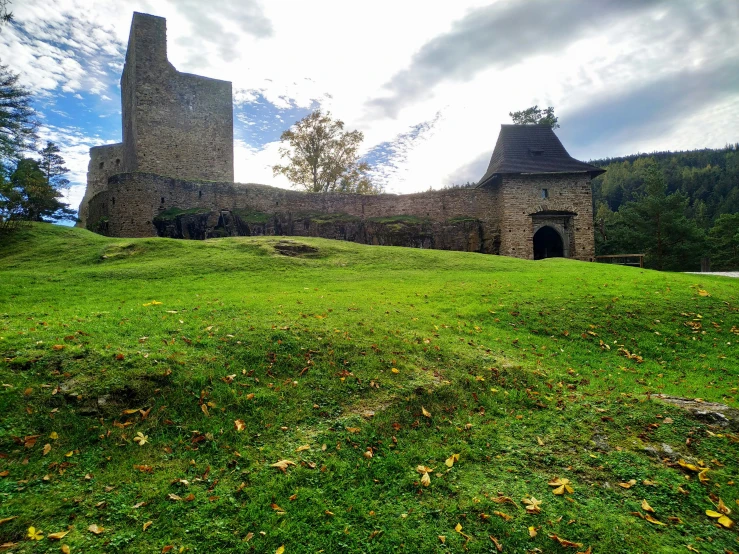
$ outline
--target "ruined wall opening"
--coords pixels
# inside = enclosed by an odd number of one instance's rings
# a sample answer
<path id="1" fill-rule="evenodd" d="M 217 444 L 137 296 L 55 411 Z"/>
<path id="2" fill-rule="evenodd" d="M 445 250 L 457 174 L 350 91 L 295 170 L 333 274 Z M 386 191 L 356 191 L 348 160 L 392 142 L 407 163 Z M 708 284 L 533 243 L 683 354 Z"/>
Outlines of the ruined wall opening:
<path id="1" fill-rule="evenodd" d="M 556 257 L 564 257 L 564 243 L 560 234 L 553 228 L 548 226 L 544 226 L 535 233 L 533 238 L 534 252 L 534 259 L 537 260 Z"/>

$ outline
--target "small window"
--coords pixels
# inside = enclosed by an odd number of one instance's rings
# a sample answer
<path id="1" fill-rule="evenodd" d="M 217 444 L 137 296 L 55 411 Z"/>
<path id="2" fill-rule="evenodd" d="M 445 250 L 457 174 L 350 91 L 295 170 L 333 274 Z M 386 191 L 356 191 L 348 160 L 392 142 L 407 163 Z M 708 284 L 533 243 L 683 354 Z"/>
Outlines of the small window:
<path id="1" fill-rule="evenodd" d="M 201 197 L 202 199 L 202 191 L 199 191 L 198 195 L 200 199 Z"/>
<path id="2" fill-rule="evenodd" d="M 164 204 L 165 200 L 165 198 L 163 197 L 161 197 L 161 203 Z"/>
<path id="3" fill-rule="evenodd" d="M 548 189 L 541 189 L 541 198 L 544 199 L 548 198 L 549 196 Z"/>
<path id="4" fill-rule="evenodd" d="M 120 165 L 120 159 L 116 159 L 116 165 Z"/>
<path id="5" fill-rule="evenodd" d="M 113 197 L 112 200 L 112 204 L 114 207 L 115 203 L 115 197 Z"/>
<path id="6" fill-rule="evenodd" d="M 99 165 L 99 169 L 102 169 L 100 170 L 104 169 L 104 162 L 100 162 Z"/>

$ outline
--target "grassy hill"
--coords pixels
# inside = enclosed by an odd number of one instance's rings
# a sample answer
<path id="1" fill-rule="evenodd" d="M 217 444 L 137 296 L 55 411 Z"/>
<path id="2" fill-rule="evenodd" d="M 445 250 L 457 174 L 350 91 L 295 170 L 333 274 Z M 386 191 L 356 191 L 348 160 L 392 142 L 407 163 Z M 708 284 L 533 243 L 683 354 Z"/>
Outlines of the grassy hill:
<path id="1" fill-rule="evenodd" d="M 369 246 L 307 238 L 233 238 L 194 242 L 159 239 L 110 239 L 76 229 L 36 225 L 0 242 L 0 542 L 13 552 L 59 552 L 62 544 L 77 552 L 276 552 L 284 544 L 284 552 L 498 552 L 550 552 L 688 552 L 739 551 L 738 534 L 705 514 L 720 502 L 739 513 L 739 434 L 652 398 L 657 392 L 738 406 L 739 282 L 725 278 L 665 273 L 557 259 L 535 262 L 474 254 Z M 568 479 L 573 492 L 555 493 L 554 479 Z M 39 541 L 28 538 L 29 526 L 42 533 Z M 523 498 L 542 502 L 527 512 Z M 69 531 L 60 541 L 48 535 Z"/>

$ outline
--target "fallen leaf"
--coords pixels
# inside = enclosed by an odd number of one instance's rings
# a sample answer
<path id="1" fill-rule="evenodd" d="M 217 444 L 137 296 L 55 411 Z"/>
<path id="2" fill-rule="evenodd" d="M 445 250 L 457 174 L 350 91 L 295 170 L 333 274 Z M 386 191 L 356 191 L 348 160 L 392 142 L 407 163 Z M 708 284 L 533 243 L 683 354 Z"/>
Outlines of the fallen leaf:
<path id="1" fill-rule="evenodd" d="M 658 525 L 665 526 L 666 524 L 656 519 L 652 516 L 650 514 L 646 514 L 644 518 L 647 521 L 653 524 Z"/>
<path id="2" fill-rule="evenodd" d="M 629 489 L 630 488 L 637 483 L 635 479 L 632 479 L 627 482 L 618 484 L 619 486 L 625 489 Z"/>
<path id="3" fill-rule="evenodd" d="M 47 538 L 54 540 L 60 540 L 66 536 L 69 532 L 70 531 L 65 531 L 63 532 L 51 533 L 47 535 Z"/>
<path id="4" fill-rule="evenodd" d="M 556 479 L 548 483 L 549 486 L 556 487 L 552 492 L 556 495 L 562 495 L 566 493 L 564 492 L 572 493 L 575 491 L 571 488 L 569 479 L 563 478 L 556 478 Z"/>
<path id="5" fill-rule="evenodd" d="M 429 468 L 423 465 L 418 465 L 416 469 L 416 470 L 419 474 L 430 473 L 434 471 L 434 469 L 433 468 Z"/>
<path id="6" fill-rule="evenodd" d="M 421 483 L 424 487 L 428 487 L 429 486 L 431 482 L 429 472 L 428 474 L 427 472 L 422 475 L 421 479 Z"/>
<path id="7" fill-rule="evenodd" d="M 463 528 L 461 524 L 459 522 L 455 527 L 455 531 L 459 533 L 461 533 L 461 532 Z"/>
<path id="8" fill-rule="evenodd" d="M 655 511 L 644 498 L 641 503 L 641 507 L 644 511 L 648 512 L 655 513 Z"/>
<path id="9" fill-rule="evenodd" d="M 49 438 L 53 440 L 57 440 L 58 439 L 58 435 L 57 432 L 54 431 L 50 433 Z"/>
<path id="10" fill-rule="evenodd" d="M 249 542 L 254 536 L 255 535 L 251 532 L 248 532 L 244 539 L 244 542 Z"/>
<path id="11" fill-rule="evenodd" d="M 88 528 L 89 531 L 97 535 L 103 533 L 104 529 L 104 528 L 99 526 L 96 524 L 91 524 Z"/>
<path id="12" fill-rule="evenodd" d="M 532 538 L 536 537 L 538 533 L 537 532 L 536 528 L 533 526 L 529 526 L 528 529 L 529 536 Z"/>
<path id="13" fill-rule="evenodd" d="M 30 541 L 31 540 L 39 541 L 43 539 L 43 535 L 41 531 L 36 529 L 36 528 L 32 526 L 28 528 L 27 533 L 27 537 Z"/>
<path id="14" fill-rule="evenodd" d="M 153 523 L 152 521 L 148 521 L 143 524 L 143 531 L 146 531 Z"/>
<path id="15" fill-rule="evenodd" d="M 711 481 L 710 480 L 707 476 L 708 468 L 706 468 L 699 472 L 698 475 L 699 481 L 704 484 L 705 484 Z"/>
<path id="16" fill-rule="evenodd" d="M 723 500 L 719 498 L 719 501 L 717 505 L 717 510 L 723 514 L 728 515 L 731 513 L 731 509 L 730 509 L 724 504 Z"/>
<path id="17" fill-rule="evenodd" d="M 391 372 L 395 374 L 399 374 L 401 372 L 396 368 L 391 368 Z"/>
<path id="18" fill-rule="evenodd" d="M 138 446 L 142 446 L 148 442 L 148 436 L 143 434 L 142 432 L 137 432 L 137 435 L 133 438 L 134 442 L 138 443 L 140 445 Z"/>
<path id="19" fill-rule="evenodd" d="M 453 467 L 454 463 L 459 460 L 460 454 L 453 454 L 448 458 L 446 459 L 445 464 L 448 467 Z"/>
<path id="20" fill-rule="evenodd" d="M 509 497 L 505 496 L 500 493 L 499 492 L 497 497 L 491 498 L 492 501 L 499 504 L 510 504 L 515 506 L 518 507 L 518 505 Z"/>
<path id="21" fill-rule="evenodd" d="M 728 529 L 733 527 L 733 523 L 734 524 L 732 520 L 726 516 L 720 516 L 722 517 L 718 518 L 718 523 L 722 525 L 724 527 Z"/>
<path id="22" fill-rule="evenodd" d="M 295 467 L 296 463 L 290 460 L 279 460 L 279 461 L 270 465 L 270 467 L 274 467 L 280 469 L 284 474 L 290 465 Z"/>
<path id="23" fill-rule="evenodd" d="M 19 516 L 10 516 L 12 517 L 8 517 L 0 519 L 0 525 L 4 524 L 17 518 Z"/>
<path id="24" fill-rule="evenodd" d="M 285 550 L 284 544 L 275 551 L 275 554 L 284 554 Z"/>
<path id="25" fill-rule="evenodd" d="M 273 502 L 272 504 L 271 502 L 271 508 L 277 512 L 284 513 L 286 513 L 286 511 L 280 507 L 280 506 Z"/>
<path id="26" fill-rule="evenodd" d="M 46 456 L 52 449 L 51 445 L 48 443 L 44 445 L 43 450 L 43 456 Z"/>
<path id="27" fill-rule="evenodd" d="M 438 537 L 441 543 L 444 544 L 445 544 L 446 540 L 446 536 L 440 535 Z"/>
<path id="28" fill-rule="evenodd" d="M 557 542 L 564 547 L 574 547 L 579 548 L 583 546 L 583 543 L 578 543 L 564 539 L 555 534 L 550 535 L 548 537 Z"/>
<path id="29" fill-rule="evenodd" d="M 540 506 L 542 502 L 534 497 L 533 496 L 530 498 L 523 498 L 523 502 L 526 506 L 526 511 L 529 513 L 540 513 L 541 509 Z"/>
<path id="30" fill-rule="evenodd" d="M 306 444 L 301 446 L 296 449 L 296 452 L 300 452 L 311 449 L 310 448 L 310 445 Z"/>
<path id="31" fill-rule="evenodd" d="M 698 292 L 699 296 L 704 297 L 709 297 L 711 296 L 706 290 L 702 289 L 698 289 Z"/>
<path id="32" fill-rule="evenodd" d="M 513 519 L 513 517 L 503 512 L 499 511 L 494 511 L 493 513 L 504 519 L 505 521 L 509 521 Z"/>
<path id="33" fill-rule="evenodd" d="M 71 552 L 71 550 L 69 546 L 65 544 L 61 546 L 61 550 L 63 554 L 70 554 Z"/>
<path id="34" fill-rule="evenodd" d="M 171 551 L 174 547 L 174 545 L 168 545 L 162 548 L 161 554 L 165 554 Z"/>
<path id="35" fill-rule="evenodd" d="M 238 419 L 234 420 L 234 424 L 236 431 L 240 432 L 244 430 L 246 427 L 244 420 Z"/>
<path id="36" fill-rule="evenodd" d="M 538 435 L 537 438 L 537 442 L 539 446 L 544 446 L 545 443 L 544 442 Z"/>
<path id="37" fill-rule="evenodd" d="M 490 539 L 494 544 L 498 552 L 502 552 L 503 550 L 503 546 L 494 536 L 490 535 L 489 537 Z"/>
<path id="38" fill-rule="evenodd" d="M 366 450 L 363 454 L 364 457 L 368 459 L 371 459 L 373 456 L 373 452 L 370 450 Z"/>
<path id="39" fill-rule="evenodd" d="M 430 418 L 432 417 L 430 412 L 428 412 L 422 405 L 422 412 L 423 416 L 428 417 L 426 418 Z"/>
<path id="40" fill-rule="evenodd" d="M 361 432 L 361 428 L 355 427 L 346 427 L 346 431 L 350 432 L 355 434 Z"/>
<path id="41" fill-rule="evenodd" d="M 208 406 L 204 403 L 200 405 L 201 409 L 201 410 L 205 415 L 207 417 L 211 416 L 210 415 L 208 410 Z"/>

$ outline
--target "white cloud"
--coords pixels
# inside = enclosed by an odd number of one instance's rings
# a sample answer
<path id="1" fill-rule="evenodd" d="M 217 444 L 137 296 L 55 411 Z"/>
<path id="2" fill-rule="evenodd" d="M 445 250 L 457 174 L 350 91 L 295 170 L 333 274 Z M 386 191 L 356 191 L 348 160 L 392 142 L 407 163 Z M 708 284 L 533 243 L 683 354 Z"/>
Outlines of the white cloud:
<path id="1" fill-rule="evenodd" d="M 535 21 L 515 19 L 543 2 L 460 0 L 449 2 L 378 0 L 363 3 L 332 0 L 299 3 L 293 0 L 197 2 L 193 0 L 27 0 L 13 7 L 20 27 L 5 27 L 0 35 L 0 58 L 11 64 L 38 94 L 94 94 L 106 100 L 116 93 L 133 10 L 167 17 L 169 59 L 179 70 L 233 81 L 237 136 L 257 130 L 275 132 L 293 121 L 274 110 L 312 107 L 317 103 L 365 134 L 365 150 L 384 143 L 390 154 L 375 173 L 394 192 L 418 191 L 469 178 L 493 149 L 500 124 L 509 121 L 508 113 L 535 104 L 555 106 L 563 127 L 610 96 L 625 97 L 637 90 L 721 60 L 739 59 L 739 4 L 733 0 L 682 3 L 653 0 L 608 3 L 579 0 L 548 2 Z M 625 130 L 617 137 L 590 144 L 582 140 L 573 153 L 584 158 L 622 154 L 639 150 L 713 146 L 736 141 L 738 91 L 728 89 L 723 96 L 713 96 L 680 115 L 662 136 L 636 135 Z M 235 142 L 236 178 L 241 181 L 288 185 L 272 176 L 270 166 L 278 162 L 277 142 L 251 148 L 239 139 Z M 250 105 L 267 102 L 273 105 L 264 119 L 246 120 Z M 393 111 L 370 110 L 382 98 L 396 101 Z M 75 131 L 59 140 L 70 140 L 70 152 L 75 152 Z M 580 13 L 584 19 L 577 21 L 567 15 Z M 419 133 L 410 132 L 420 125 L 428 125 Z"/>

